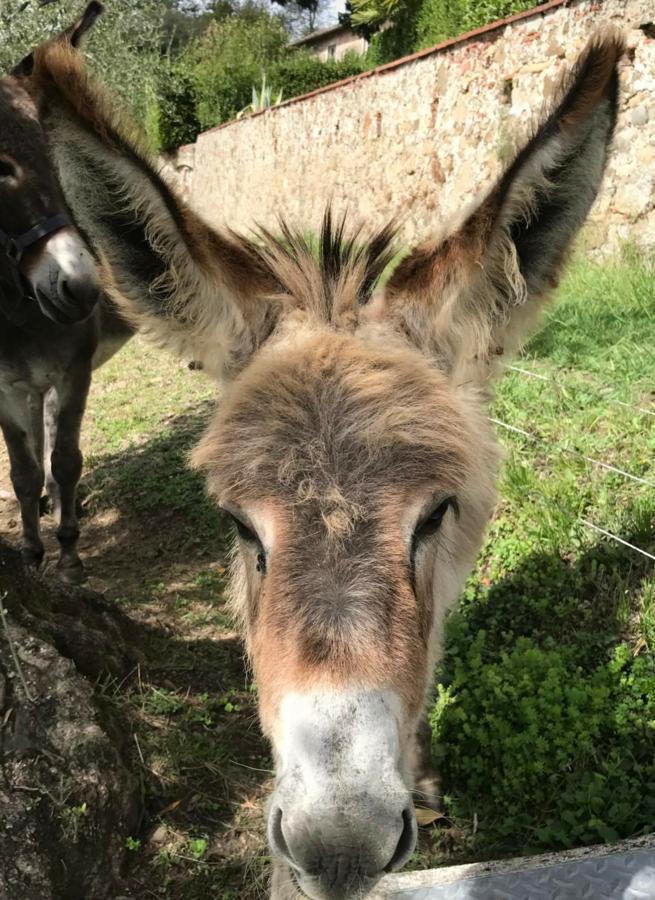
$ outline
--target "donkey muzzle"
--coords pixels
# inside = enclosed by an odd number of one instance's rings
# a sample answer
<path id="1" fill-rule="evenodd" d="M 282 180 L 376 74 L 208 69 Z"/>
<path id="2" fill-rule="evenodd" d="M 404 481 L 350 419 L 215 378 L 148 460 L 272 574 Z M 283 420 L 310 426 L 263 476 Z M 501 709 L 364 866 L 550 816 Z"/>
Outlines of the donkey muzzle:
<path id="1" fill-rule="evenodd" d="M 82 239 L 73 229 L 66 228 L 43 240 L 32 252 L 26 266 L 26 276 L 33 289 L 34 295 L 43 313 L 60 324 L 70 324 L 84 320 L 92 313 L 100 297 L 101 287 L 94 260 Z"/>
<path id="2" fill-rule="evenodd" d="M 413 851 L 418 831 L 410 793 L 401 774 L 397 697 L 377 690 L 287 695 L 281 706 L 280 729 L 274 742 L 279 761 L 277 781 L 269 812 L 268 835 L 272 852 L 289 866 L 299 887 L 311 900 L 354 900 L 365 896 L 385 873 L 402 867 Z"/>

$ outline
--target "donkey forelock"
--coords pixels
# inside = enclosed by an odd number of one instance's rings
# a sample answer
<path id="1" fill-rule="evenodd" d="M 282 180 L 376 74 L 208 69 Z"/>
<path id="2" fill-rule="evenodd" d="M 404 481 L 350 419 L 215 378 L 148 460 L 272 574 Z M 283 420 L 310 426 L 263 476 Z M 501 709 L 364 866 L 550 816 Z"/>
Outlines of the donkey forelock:
<path id="1" fill-rule="evenodd" d="M 279 223 L 279 236 L 261 227 L 252 239 L 234 234 L 235 241 L 246 250 L 268 275 L 275 288 L 273 296 L 284 296 L 288 307 L 304 311 L 319 321 L 345 326 L 357 320 L 358 308 L 366 304 L 385 269 L 391 264 L 396 252 L 394 243 L 398 230 L 391 222 L 369 237 L 346 232 L 346 214 L 336 220 L 328 205 L 317 239 L 294 229 L 282 219 Z"/>

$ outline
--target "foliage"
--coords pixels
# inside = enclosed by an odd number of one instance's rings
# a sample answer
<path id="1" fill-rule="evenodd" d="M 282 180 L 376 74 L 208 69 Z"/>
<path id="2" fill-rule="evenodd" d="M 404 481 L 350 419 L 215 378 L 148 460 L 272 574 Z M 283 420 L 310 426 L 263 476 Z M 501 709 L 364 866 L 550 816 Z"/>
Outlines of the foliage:
<path id="1" fill-rule="evenodd" d="M 475 29 L 498 19 L 502 19 L 522 11 L 532 8 L 536 4 L 531 0 L 464 0 L 462 14 L 462 26 L 464 31 Z"/>
<path id="2" fill-rule="evenodd" d="M 152 143 L 163 151 L 171 151 L 183 145 L 194 141 L 201 128 L 196 109 L 196 96 L 194 82 L 190 71 L 183 61 L 177 60 L 161 65 L 157 87 L 156 115 L 149 129 Z"/>
<path id="3" fill-rule="evenodd" d="M 159 132 L 162 148 L 169 149 L 192 140 L 201 128 L 209 128 L 236 117 L 245 109 L 251 110 L 262 106 L 260 97 L 254 98 L 253 86 L 264 82 L 272 94 L 288 99 L 359 73 L 366 67 L 363 58 L 351 53 L 341 60 L 322 61 L 307 51 L 290 51 L 287 46 L 288 38 L 283 19 L 252 5 L 245 5 L 238 13 L 220 21 L 212 22 L 201 37 L 196 41 L 172 64 L 167 67 L 159 87 L 160 105 Z"/>
<path id="4" fill-rule="evenodd" d="M 464 627 L 448 687 L 441 686 L 433 717 L 436 739 L 436 756 L 451 791 L 457 791 L 451 809 L 469 816 L 475 812 L 484 832 L 484 840 L 509 851 L 561 848 L 600 841 L 610 841 L 649 830 L 655 818 L 655 759 L 651 750 L 655 736 L 655 663 L 652 658 L 632 658 L 631 648 L 619 644 L 610 660 L 586 672 L 577 662 L 574 648 L 559 648 L 553 640 L 540 647 L 534 640 L 521 636 L 512 647 L 498 651 L 483 629 L 472 635 Z"/>
<path id="5" fill-rule="evenodd" d="M 288 55 L 270 69 L 270 80 L 277 90 L 283 91 L 285 98 L 293 97 L 358 74 L 367 68 L 364 59 L 356 54 L 348 54 L 340 60 L 321 61 L 314 55 L 305 51 L 299 51 Z"/>
<path id="6" fill-rule="evenodd" d="M 287 15 L 287 20 L 292 32 L 305 34 L 310 33 L 318 27 L 325 13 L 329 11 L 331 6 L 330 0 L 273 0 L 271 1 L 284 9 Z"/>
<path id="7" fill-rule="evenodd" d="M 403 0 L 350 0 L 350 23 L 355 29 L 362 27 L 369 29 L 379 28 L 387 21 L 395 22 L 399 19 L 405 9 L 409 4 Z"/>
<path id="8" fill-rule="evenodd" d="M 273 106 L 279 105 L 282 101 L 283 91 L 279 91 L 274 98 L 271 87 L 267 83 L 266 76 L 264 73 L 262 77 L 261 89 L 259 91 L 256 86 L 252 86 L 252 101 L 237 114 L 237 118 L 241 118 L 245 115 L 267 110 Z"/>
<path id="9" fill-rule="evenodd" d="M 406 3 L 395 0 L 349 0 L 347 6 L 348 12 L 340 17 L 340 21 L 350 25 L 372 41 L 369 54 L 370 62 L 375 65 L 382 64 L 410 53 L 534 6 L 533 0 L 412 0 Z"/>
<path id="10" fill-rule="evenodd" d="M 421 49 L 439 43 L 467 30 L 464 24 L 464 12 L 465 2 L 461 0 L 423 0 L 417 17 L 416 30 L 416 49 Z"/>
<path id="11" fill-rule="evenodd" d="M 213 22 L 199 40 L 190 49 L 184 58 L 194 85 L 197 117 L 203 129 L 235 117 L 251 99 L 252 85 L 260 82 L 263 73 L 274 63 L 282 58 L 289 39 L 282 20 L 254 6 L 243 8 L 238 16 L 232 16 L 220 22 Z"/>
<path id="12" fill-rule="evenodd" d="M 92 66 L 99 72 L 106 83 L 126 100 L 138 118 L 145 119 L 157 74 L 160 57 L 162 23 L 166 9 L 159 0 L 113 0 L 88 37 L 86 52 Z M 61 31 L 79 16 L 82 4 L 77 0 L 67 0 L 42 7 L 35 0 L 26 4 L 1 4 L 0 9 L 0 68 L 6 73 L 34 46 L 43 40 Z"/>

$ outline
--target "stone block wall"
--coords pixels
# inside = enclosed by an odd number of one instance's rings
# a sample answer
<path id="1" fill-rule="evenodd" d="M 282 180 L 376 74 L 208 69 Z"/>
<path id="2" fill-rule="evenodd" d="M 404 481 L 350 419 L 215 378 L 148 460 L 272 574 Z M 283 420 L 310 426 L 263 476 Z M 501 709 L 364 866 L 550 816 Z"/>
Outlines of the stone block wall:
<path id="1" fill-rule="evenodd" d="M 403 221 L 403 237 L 409 244 L 438 230 L 487 189 L 519 142 L 528 134 L 534 118 L 555 93 L 561 73 L 573 61 L 592 32 L 606 22 L 624 29 L 631 49 L 623 66 L 621 111 L 613 151 L 603 188 L 583 237 L 590 251 L 609 252 L 627 240 L 655 247 L 655 0 L 555 0 L 541 7 L 369 73 L 291 101 L 267 112 L 226 124 L 200 135 L 195 144 L 181 149 L 170 165 L 190 202 L 210 223 L 245 230 L 257 222 L 273 227 L 279 214 L 305 229 L 316 228 L 328 200 L 339 210 L 347 209 L 354 220 L 378 225 L 392 216 Z"/>

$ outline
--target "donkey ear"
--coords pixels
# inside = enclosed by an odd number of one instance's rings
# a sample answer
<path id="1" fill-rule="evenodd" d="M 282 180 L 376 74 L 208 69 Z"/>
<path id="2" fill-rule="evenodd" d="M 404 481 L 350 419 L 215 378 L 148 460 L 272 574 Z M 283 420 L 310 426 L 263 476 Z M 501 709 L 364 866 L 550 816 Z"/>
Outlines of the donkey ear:
<path id="1" fill-rule="evenodd" d="M 84 37 L 104 11 L 104 5 L 99 2 L 90 2 L 80 18 L 60 34 L 56 40 L 68 43 L 72 46 L 77 48 L 81 43 Z M 34 53 L 30 52 L 17 66 L 12 69 L 11 74 L 16 77 L 28 77 L 32 74 L 34 66 Z"/>
<path id="2" fill-rule="evenodd" d="M 624 50 L 621 37 L 613 32 L 593 38 L 562 86 L 561 99 L 483 201 L 458 230 L 444 240 L 419 246 L 402 261 L 389 281 L 382 301 L 384 314 L 400 320 L 401 326 L 425 352 L 437 357 L 446 370 L 478 369 L 478 377 L 487 378 L 492 359 L 517 348 L 557 280 L 573 239 L 583 223 L 598 192 L 617 115 L 618 93 L 618 63 Z"/>
<path id="3" fill-rule="evenodd" d="M 60 39 L 69 43 L 76 48 L 80 45 L 87 32 L 93 27 L 98 19 L 104 13 L 104 7 L 102 3 L 98 2 L 90 2 L 81 17 L 67 29 L 65 30 Z"/>
<path id="4" fill-rule="evenodd" d="M 53 43 L 35 51 L 34 86 L 50 148 L 57 167 L 64 194 L 78 225 L 83 229 L 102 264 L 107 289 L 134 326 L 144 328 L 176 352 L 199 361 L 213 374 L 223 374 L 246 361 L 250 351 L 271 331 L 271 304 L 255 302 L 260 295 L 276 289 L 248 245 L 214 231 L 186 208 L 159 175 L 138 135 L 124 123 L 108 98 L 92 82 L 78 53 L 67 46 Z"/>

